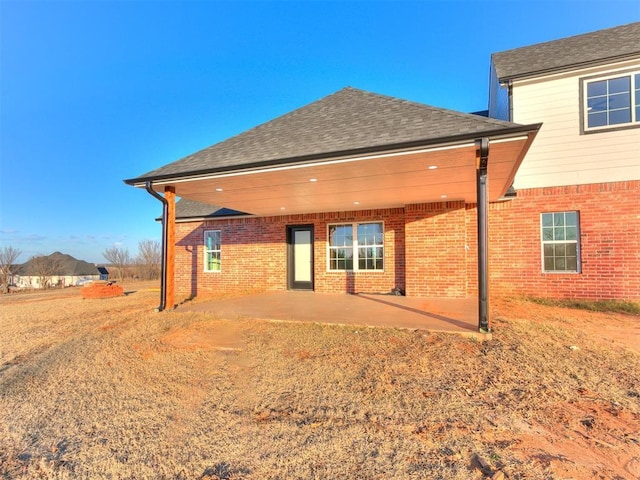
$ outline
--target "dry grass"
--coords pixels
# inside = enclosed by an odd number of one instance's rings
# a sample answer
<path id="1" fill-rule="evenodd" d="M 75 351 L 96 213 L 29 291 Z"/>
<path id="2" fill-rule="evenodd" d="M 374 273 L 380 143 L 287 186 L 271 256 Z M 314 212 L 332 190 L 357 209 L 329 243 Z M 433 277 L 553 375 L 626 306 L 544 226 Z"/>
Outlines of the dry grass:
<path id="1" fill-rule="evenodd" d="M 501 471 L 508 479 L 586 478 L 628 479 L 640 477 L 640 349 L 634 340 L 597 336 L 598 327 L 635 328 L 639 319 L 622 315 L 572 311 L 515 300 L 497 303 L 493 340 L 482 343 L 461 336 L 413 331 L 218 319 L 200 313 L 152 312 L 158 293 L 141 289 L 123 298 L 83 301 L 78 292 L 0 297 L 0 473 L 4 478 L 331 479 L 455 479 L 488 478 Z"/>
<path id="2" fill-rule="evenodd" d="M 560 299 L 562 300 L 533 297 L 528 297 L 527 300 L 543 305 L 555 306 L 580 309 L 592 311 L 604 312 L 625 313 L 633 315 L 640 315 L 640 302 L 616 300 L 603 300 L 595 301 L 575 299 Z"/>

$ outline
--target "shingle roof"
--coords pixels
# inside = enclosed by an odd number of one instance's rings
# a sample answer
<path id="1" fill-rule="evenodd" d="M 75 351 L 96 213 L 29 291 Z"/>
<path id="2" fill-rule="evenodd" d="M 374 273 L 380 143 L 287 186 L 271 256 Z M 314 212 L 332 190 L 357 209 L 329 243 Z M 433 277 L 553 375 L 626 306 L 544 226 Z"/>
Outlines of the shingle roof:
<path id="1" fill-rule="evenodd" d="M 59 270 L 54 275 L 72 276 L 99 275 L 99 272 L 96 266 L 85 261 L 76 259 L 70 255 L 57 252 L 47 256 Z M 32 258 L 30 260 L 16 267 L 16 274 L 27 276 L 35 276 L 39 273 Z"/>
<path id="2" fill-rule="evenodd" d="M 640 57 L 640 22 L 638 22 L 612 28 L 510 50 L 494 53 L 492 59 L 499 81 L 570 69 L 576 67 L 609 62 L 613 60 L 631 57 Z"/>
<path id="3" fill-rule="evenodd" d="M 246 215 L 245 213 L 218 206 L 214 206 L 185 198 L 181 198 L 176 204 L 176 218 L 180 219 L 189 218 L 223 217 L 225 216 Z"/>
<path id="4" fill-rule="evenodd" d="M 519 125 L 503 121 L 434 107 L 347 87 L 333 94 L 167 165 L 125 182 L 135 184 L 149 179 L 166 178 L 199 172 L 213 172 L 228 169 L 335 155 L 348 152 L 383 150 L 387 147 L 414 142 L 427 142 L 439 139 L 511 129 Z"/>

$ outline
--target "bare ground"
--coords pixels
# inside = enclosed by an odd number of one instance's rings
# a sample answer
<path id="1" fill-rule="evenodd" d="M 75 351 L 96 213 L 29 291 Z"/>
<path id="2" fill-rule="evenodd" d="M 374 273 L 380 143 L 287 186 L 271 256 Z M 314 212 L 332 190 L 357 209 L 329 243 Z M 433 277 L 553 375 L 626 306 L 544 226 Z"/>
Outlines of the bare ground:
<path id="1" fill-rule="evenodd" d="M 640 318 L 621 314 L 594 313 L 537 305 L 516 298 L 493 301 L 493 339 L 483 343 L 455 335 L 412 331 L 213 318 L 205 313 L 153 312 L 159 296 L 150 284 L 125 285 L 128 296 L 102 300 L 83 300 L 78 289 L 0 296 L 0 478 L 19 479 L 35 478 L 298 479 L 510 478 L 515 479 L 640 479 Z"/>

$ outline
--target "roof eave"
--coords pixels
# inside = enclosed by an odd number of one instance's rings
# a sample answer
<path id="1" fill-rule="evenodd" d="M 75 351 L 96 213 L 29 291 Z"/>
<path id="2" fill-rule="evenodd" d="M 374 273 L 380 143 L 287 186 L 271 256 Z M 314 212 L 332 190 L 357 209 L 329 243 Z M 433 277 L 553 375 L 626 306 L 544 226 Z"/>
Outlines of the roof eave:
<path id="1" fill-rule="evenodd" d="M 220 215 L 214 212 L 210 214 L 190 215 L 181 215 L 176 213 L 176 223 L 184 222 L 203 221 L 209 220 L 230 219 L 246 218 L 249 217 L 254 217 L 255 215 L 247 213 L 225 214 Z M 156 222 L 161 222 L 162 218 L 157 216 L 155 219 Z"/>
<path id="2" fill-rule="evenodd" d="M 142 187 L 148 182 L 165 182 L 175 180 L 181 180 L 191 177 L 198 177 L 223 173 L 257 170 L 264 168 L 289 165 L 322 160 L 331 160 L 336 158 L 396 151 L 424 147 L 434 147 L 453 144 L 478 139 L 484 137 L 504 137 L 538 131 L 542 123 L 524 125 L 518 125 L 468 133 L 443 137 L 390 144 L 379 146 L 361 148 L 283 158 L 232 166 L 205 169 L 153 176 L 145 176 L 123 180 L 126 184 L 137 187 Z"/>
<path id="3" fill-rule="evenodd" d="M 558 67 L 553 67 L 529 72 L 517 73 L 509 75 L 499 76 L 497 81 L 502 84 L 509 81 L 529 79 L 553 74 L 562 73 L 583 68 L 595 67 L 628 60 L 640 59 L 640 52 L 632 54 L 628 54 L 601 59 L 575 63 Z"/>
<path id="4" fill-rule="evenodd" d="M 188 223 L 198 221 L 206 221 L 226 219 L 237 219 L 242 218 L 257 217 L 257 215 L 250 214 L 236 215 L 217 215 L 212 215 L 185 216 L 176 216 L 176 223 Z M 160 221 L 162 219 L 156 219 L 156 221 Z"/>

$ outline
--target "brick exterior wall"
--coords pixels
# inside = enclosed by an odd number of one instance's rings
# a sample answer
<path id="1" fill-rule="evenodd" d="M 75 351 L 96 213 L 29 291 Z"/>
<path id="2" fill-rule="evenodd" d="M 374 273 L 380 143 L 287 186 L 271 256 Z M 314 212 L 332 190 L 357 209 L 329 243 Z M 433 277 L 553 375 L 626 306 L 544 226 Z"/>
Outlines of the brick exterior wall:
<path id="1" fill-rule="evenodd" d="M 194 297 L 200 295 L 239 294 L 283 290 L 287 290 L 287 246 L 286 242 L 287 226 L 300 225 L 314 225 L 314 250 L 315 290 L 323 293 L 338 292 L 365 292 L 386 293 L 396 287 L 404 289 L 404 209 L 383 209 L 358 211 L 276 216 L 272 217 L 224 219 L 200 222 L 176 223 L 176 293 L 182 297 Z M 360 272 L 327 271 L 327 225 L 334 223 L 366 222 L 367 221 L 384 221 L 384 271 Z M 222 267 L 220 272 L 204 272 L 204 253 L 203 236 L 205 230 L 220 230 L 222 239 L 221 254 Z"/>
<path id="2" fill-rule="evenodd" d="M 409 205 L 403 208 L 279 216 L 260 218 L 241 218 L 176 224 L 176 291 L 183 297 L 287 290 L 287 225 L 314 225 L 314 241 L 315 291 L 324 293 L 363 292 L 387 293 L 395 287 L 405 290 L 407 295 L 460 298 L 477 294 L 477 210 L 475 205 L 462 202 L 440 202 L 425 204 Z M 530 295 L 553 298 L 618 299 L 640 300 L 640 181 L 520 190 L 516 199 L 491 204 L 489 208 L 489 235 L 490 295 Z M 327 224 L 384 221 L 385 268 L 383 272 L 334 272 L 327 269 Z M 540 213 L 572 210 L 580 211 L 581 273 L 541 273 Z M 204 272 L 203 234 L 204 230 L 222 230 L 222 272 Z"/>
<path id="3" fill-rule="evenodd" d="M 406 293 L 410 296 L 423 296 L 461 298 L 467 297 L 468 284 L 467 230 L 464 201 L 408 205 L 405 210 L 406 256 Z"/>
<path id="4" fill-rule="evenodd" d="M 404 208 L 391 209 L 371 210 L 344 212 L 335 212 L 318 214 L 314 220 L 315 248 L 314 252 L 315 270 L 315 290 L 324 293 L 353 293 L 357 292 L 388 293 L 394 288 L 405 289 L 404 241 L 405 237 L 404 226 Z M 327 229 L 329 224 L 359 222 L 382 221 L 384 225 L 384 271 L 361 271 L 357 272 L 329 271 L 327 264 L 327 250 L 328 246 Z"/>
<path id="5" fill-rule="evenodd" d="M 519 190 L 515 200 L 489 205 L 490 294 L 505 295 L 521 294 L 552 298 L 611 299 L 640 300 L 640 181 L 621 182 Z M 582 273 L 542 273 L 540 222 L 541 212 L 579 211 Z"/>

